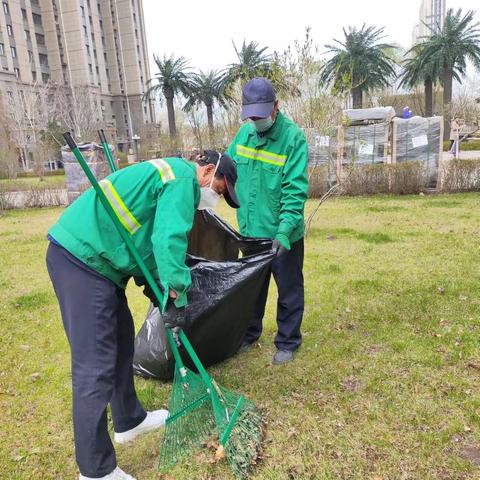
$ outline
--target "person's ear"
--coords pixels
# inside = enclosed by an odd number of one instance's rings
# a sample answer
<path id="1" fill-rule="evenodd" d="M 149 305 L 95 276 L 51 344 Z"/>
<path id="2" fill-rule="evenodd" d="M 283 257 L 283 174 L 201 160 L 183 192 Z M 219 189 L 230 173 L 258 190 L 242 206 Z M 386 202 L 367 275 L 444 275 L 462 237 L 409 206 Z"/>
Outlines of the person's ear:
<path id="1" fill-rule="evenodd" d="M 275 120 L 277 114 L 279 109 L 279 103 L 278 99 L 276 100 L 275 101 L 272 113 L 272 115 L 271 115 L 273 120 Z"/>

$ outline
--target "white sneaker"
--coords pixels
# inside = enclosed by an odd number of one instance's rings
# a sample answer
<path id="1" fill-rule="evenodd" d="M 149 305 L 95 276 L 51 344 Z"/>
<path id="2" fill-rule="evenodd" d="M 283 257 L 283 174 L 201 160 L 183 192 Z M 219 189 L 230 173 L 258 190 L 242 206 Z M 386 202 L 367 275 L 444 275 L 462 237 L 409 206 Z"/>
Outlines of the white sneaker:
<path id="1" fill-rule="evenodd" d="M 78 480 L 136 480 L 135 478 L 125 473 L 122 469 L 117 466 L 111 473 L 102 477 L 100 477 L 96 479 L 92 477 L 83 476 L 81 473 Z"/>
<path id="2" fill-rule="evenodd" d="M 150 412 L 147 412 L 146 418 L 137 426 L 127 431 L 119 433 L 115 432 L 114 435 L 114 442 L 122 444 L 131 441 L 139 435 L 148 431 L 156 429 L 165 425 L 166 420 L 168 416 L 168 410 L 162 409 Z"/>

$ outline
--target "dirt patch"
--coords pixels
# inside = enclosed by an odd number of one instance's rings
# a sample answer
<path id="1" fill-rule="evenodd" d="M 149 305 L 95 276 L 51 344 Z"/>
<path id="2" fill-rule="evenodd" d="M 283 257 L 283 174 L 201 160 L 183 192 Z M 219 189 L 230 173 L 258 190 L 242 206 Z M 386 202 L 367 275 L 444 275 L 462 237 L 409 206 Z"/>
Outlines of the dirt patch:
<path id="1" fill-rule="evenodd" d="M 473 465 L 478 466 L 480 467 L 480 447 L 476 446 L 478 447 L 465 447 L 461 453 L 461 457 L 466 459 L 470 461 Z"/>

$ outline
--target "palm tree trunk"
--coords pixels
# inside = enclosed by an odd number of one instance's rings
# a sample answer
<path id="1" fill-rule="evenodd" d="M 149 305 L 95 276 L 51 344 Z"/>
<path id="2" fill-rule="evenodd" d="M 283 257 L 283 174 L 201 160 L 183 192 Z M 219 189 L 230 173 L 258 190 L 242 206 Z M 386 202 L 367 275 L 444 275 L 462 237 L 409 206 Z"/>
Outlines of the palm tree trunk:
<path id="1" fill-rule="evenodd" d="M 445 68 L 443 75 L 443 106 L 445 127 L 444 128 L 444 140 L 449 140 L 450 136 L 451 109 L 452 95 L 453 73 L 452 68 Z"/>
<path id="2" fill-rule="evenodd" d="M 213 142 L 214 144 L 214 130 L 213 109 L 213 104 L 206 104 L 207 113 L 207 117 L 209 132 L 210 147 L 212 148 L 214 147 Z"/>
<path id="3" fill-rule="evenodd" d="M 359 87 L 353 87 L 351 91 L 353 104 L 353 108 L 355 109 L 362 108 L 363 104 L 363 93 L 361 88 Z"/>
<path id="4" fill-rule="evenodd" d="M 163 92 L 166 100 L 167 110 L 169 129 L 169 134 L 172 139 L 176 137 L 175 111 L 174 110 L 174 94 L 172 90 L 165 88 Z"/>
<path id="5" fill-rule="evenodd" d="M 426 78 L 424 82 L 425 100 L 425 117 L 429 117 L 433 116 L 433 83 L 431 79 L 430 78 Z"/>

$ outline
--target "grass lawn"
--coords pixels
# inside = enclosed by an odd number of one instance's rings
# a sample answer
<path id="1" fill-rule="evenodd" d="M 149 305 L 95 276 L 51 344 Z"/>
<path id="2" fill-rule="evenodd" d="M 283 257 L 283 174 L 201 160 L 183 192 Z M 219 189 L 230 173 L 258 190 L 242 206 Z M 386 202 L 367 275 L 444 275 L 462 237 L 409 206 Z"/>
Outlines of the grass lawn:
<path id="1" fill-rule="evenodd" d="M 27 190 L 31 188 L 65 188 L 65 175 L 53 175 L 51 176 L 44 176 L 43 178 L 35 177 L 20 177 L 16 179 L 0 179 L 0 191 L 14 191 Z"/>
<path id="2" fill-rule="evenodd" d="M 476 194 L 442 196 L 343 198 L 332 200 L 322 206 L 305 245 L 306 312 L 303 327 L 304 341 L 294 363 L 279 367 L 271 366 L 275 328 L 275 293 L 272 286 L 263 336 L 258 347 L 209 370 L 226 387 L 241 392 L 265 409 L 269 421 L 263 461 L 250 478 L 260 480 L 366 479 L 371 480 L 471 480 L 480 478 L 480 197 Z M 61 213 L 61 209 L 11 211 L 0 219 L 0 322 L 2 329 L 0 344 L 0 478 L 39 478 L 76 479 L 71 421 L 69 353 L 55 298 L 44 266 L 45 232 Z M 157 478 L 156 463 L 162 432 L 155 432 L 129 445 L 116 448 L 119 465 L 140 480 Z M 223 462 L 215 463 L 212 453 L 204 452 L 177 466 L 165 479 L 230 479 L 230 472 Z M 138 394 L 147 409 L 167 406 L 171 386 L 137 378 Z M 139 288 L 128 287 L 128 295 L 138 330 L 148 305 Z M 316 203 L 308 203 L 309 212 Z"/>

